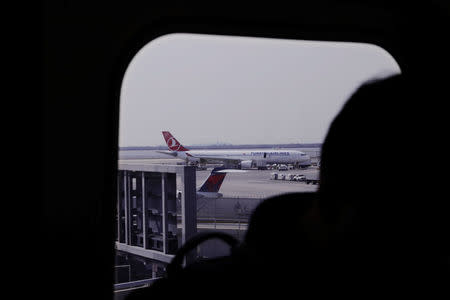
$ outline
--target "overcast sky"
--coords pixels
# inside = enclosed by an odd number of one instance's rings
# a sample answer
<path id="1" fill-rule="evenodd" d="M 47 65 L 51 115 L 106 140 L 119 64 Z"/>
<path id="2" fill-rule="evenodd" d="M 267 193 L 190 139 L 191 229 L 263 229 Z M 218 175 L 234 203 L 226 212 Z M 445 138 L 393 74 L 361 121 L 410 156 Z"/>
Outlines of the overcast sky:
<path id="1" fill-rule="evenodd" d="M 323 141 L 331 121 L 348 98 L 360 84 L 369 79 L 383 77 L 400 72 L 398 65 L 388 53 L 379 47 L 366 44 L 299 41 L 276 39 L 218 36 L 214 35 L 170 34 L 153 40 L 138 53 L 129 65 L 122 84 L 119 139 L 119 146 L 147 146 L 164 145 L 161 130 L 168 130 L 184 145 L 218 143 L 248 144 L 269 143 L 319 143 Z"/>

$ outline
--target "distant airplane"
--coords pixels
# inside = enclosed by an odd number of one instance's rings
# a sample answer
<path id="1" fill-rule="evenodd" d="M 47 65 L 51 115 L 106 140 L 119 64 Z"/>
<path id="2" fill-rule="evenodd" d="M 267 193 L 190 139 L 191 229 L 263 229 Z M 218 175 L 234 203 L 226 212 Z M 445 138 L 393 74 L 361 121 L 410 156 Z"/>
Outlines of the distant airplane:
<path id="1" fill-rule="evenodd" d="M 213 198 L 211 199 L 220 198 L 223 196 L 219 191 L 227 173 L 236 172 L 247 172 L 242 170 L 230 169 L 226 169 L 222 167 L 218 167 L 213 169 L 208 177 L 202 185 L 197 192 L 197 199 L 204 198 Z M 180 198 L 181 196 L 181 191 L 177 191 L 177 197 Z"/>
<path id="2" fill-rule="evenodd" d="M 301 151 L 293 150 L 190 150 L 185 147 L 168 131 L 161 131 L 170 151 L 158 151 L 158 152 L 182 159 L 186 160 L 187 163 L 195 164 L 218 163 L 222 163 L 224 167 L 245 169 L 256 168 L 261 169 L 265 168 L 267 164 L 292 164 L 304 168 L 311 165 L 311 161 L 310 156 Z"/>

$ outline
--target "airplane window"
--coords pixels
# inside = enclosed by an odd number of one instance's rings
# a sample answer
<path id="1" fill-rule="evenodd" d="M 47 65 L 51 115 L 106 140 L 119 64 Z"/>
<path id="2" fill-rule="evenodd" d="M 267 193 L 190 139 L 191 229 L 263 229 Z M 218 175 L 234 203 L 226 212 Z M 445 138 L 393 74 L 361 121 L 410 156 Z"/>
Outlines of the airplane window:
<path id="1" fill-rule="evenodd" d="M 399 66 L 390 54 L 376 45 L 345 42 L 325 42 L 192 34 L 169 34 L 153 40 L 138 52 L 130 63 L 123 80 L 121 94 L 119 136 L 119 163 L 142 165 L 190 165 L 196 167 L 197 217 L 197 231 L 222 230 L 240 239 L 244 236 L 249 216 L 255 207 L 267 197 L 290 192 L 317 191 L 321 146 L 331 122 L 349 96 L 365 81 L 401 73 Z M 131 266 L 117 268 L 119 281 L 131 281 L 160 276 L 164 270 L 164 262 L 146 259 L 125 251 L 118 251 L 117 266 Z M 140 220 L 142 201 L 138 196 L 129 209 L 132 227 L 128 233 L 134 246 L 142 247 L 144 226 Z M 136 173 L 132 180 L 133 194 L 144 188 L 142 182 L 152 183 L 151 200 L 161 196 L 161 176 L 156 173 L 144 175 Z M 178 207 L 170 212 L 179 215 L 168 225 L 170 234 L 179 243 L 181 184 L 180 175 L 174 177 L 173 195 Z M 209 241 L 199 248 L 198 256 L 209 257 L 225 254 L 228 248 L 219 241 Z M 153 221 L 146 229 L 146 234 L 153 233 L 155 249 L 162 247 L 156 233 L 161 229 L 160 207 L 155 206 L 149 213 Z M 126 207 L 119 202 L 118 227 L 122 230 L 117 239 L 118 243 L 125 239 L 123 233 Z M 128 191 L 122 185 L 118 187 L 118 195 L 125 195 Z M 119 183 L 127 181 L 120 176 Z"/>

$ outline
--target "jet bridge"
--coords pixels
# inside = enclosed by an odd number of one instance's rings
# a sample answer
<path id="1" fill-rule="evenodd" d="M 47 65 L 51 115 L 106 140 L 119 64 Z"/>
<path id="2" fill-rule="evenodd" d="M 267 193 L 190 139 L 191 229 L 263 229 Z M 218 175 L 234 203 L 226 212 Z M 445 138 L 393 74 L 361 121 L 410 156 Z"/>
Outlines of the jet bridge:
<path id="1" fill-rule="evenodd" d="M 158 261 L 164 263 L 169 263 L 178 247 L 178 238 L 183 243 L 196 233 L 197 206 L 196 197 L 196 178 L 195 167 L 174 165 L 151 165 L 119 164 L 118 172 L 117 201 L 117 229 L 115 246 L 116 250 Z M 181 179 L 180 185 L 182 190 L 182 194 L 179 204 L 176 197 L 177 184 L 176 180 L 177 176 Z M 195 258 L 192 254 L 186 258 L 186 263 Z M 181 218 L 181 224 L 177 225 L 177 213 Z"/>

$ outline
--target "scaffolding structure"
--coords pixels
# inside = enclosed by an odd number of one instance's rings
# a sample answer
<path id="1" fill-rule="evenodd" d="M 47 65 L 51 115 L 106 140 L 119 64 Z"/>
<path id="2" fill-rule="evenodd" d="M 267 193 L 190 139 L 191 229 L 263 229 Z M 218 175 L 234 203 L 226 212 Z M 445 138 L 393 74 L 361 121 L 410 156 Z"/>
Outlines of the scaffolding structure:
<path id="1" fill-rule="evenodd" d="M 118 172 L 117 201 L 117 219 L 116 250 L 144 257 L 165 263 L 170 263 L 178 247 L 179 241 L 183 244 L 196 233 L 197 210 L 196 191 L 196 178 L 195 167 L 191 166 L 167 165 L 150 165 L 119 164 Z M 177 175 L 181 179 L 180 184 L 182 190 L 180 202 L 177 206 Z M 177 224 L 177 217 L 178 213 L 182 224 Z M 195 257 L 187 256 L 186 263 Z"/>

